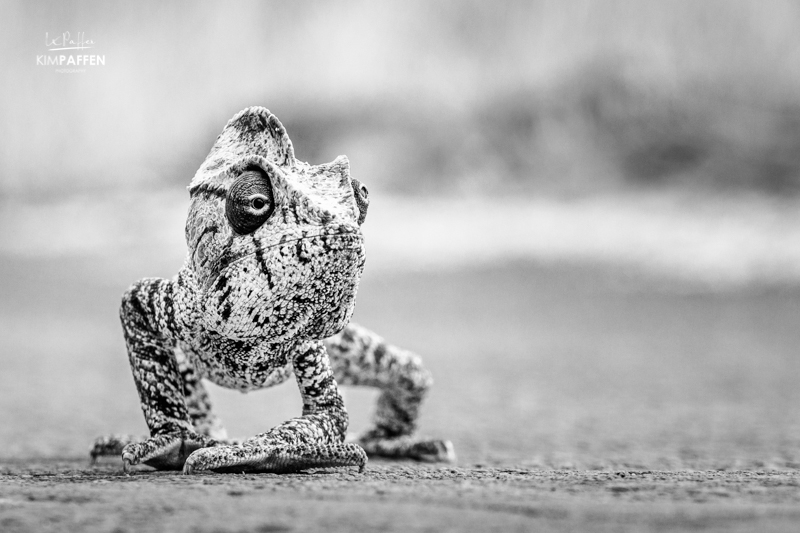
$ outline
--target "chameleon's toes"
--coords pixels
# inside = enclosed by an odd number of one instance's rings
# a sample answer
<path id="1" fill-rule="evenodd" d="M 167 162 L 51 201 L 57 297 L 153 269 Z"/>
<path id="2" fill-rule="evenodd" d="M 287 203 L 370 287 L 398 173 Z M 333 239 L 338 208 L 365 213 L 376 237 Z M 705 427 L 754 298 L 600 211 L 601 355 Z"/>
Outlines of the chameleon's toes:
<path id="1" fill-rule="evenodd" d="M 279 446 L 255 443 L 246 443 L 241 445 L 227 446 L 200 449 L 191 454 L 184 464 L 183 473 L 188 474 L 206 470 L 241 472 L 271 472 L 276 473 L 297 471 L 312 468 L 320 468 L 350 466 L 357 466 L 362 472 L 367 461 L 367 456 L 363 449 L 356 444 L 330 444 L 295 446 Z"/>
<path id="2" fill-rule="evenodd" d="M 183 474 L 192 474 L 198 471 L 209 470 L 213 468 L 217 465 L 223 462 L 221 455 L 229 452 L 225 451 L 236 446 L 222 445 L 214 449 L 199 449 L 189 455 L 184 463 L 182 471 Z"/>
<path id="3" fill-rule="evenodd" d="M 399 459 L 409 459 L 426 462 L 454 462 L 456 457 L 453 445 L 450 440 L 430 439 L 419 439 L 409 436 L 405 436 L 390 438 L 383 438 L 366 436 L 358 440 L 368 455 Z"/>
<path id="4" fill-rule="evenodd" d="M 129 475 L 131 470 L 132 460 L 133 460 L 131 455 L 130 454 L 128 455 L 123 455 L 122 459 L 123 463 L 123 472 L 127 475 Z"/>
<path id="5" fill-rule="evenodd" d="M 426 441 L 418 441 L 411 446 L 409 456 L 419 461 L 432 462 L 455 462 L 456 458 L 454 448 L 451 441 L 447 440 L 428 440 Z"/>
<path id="6" fill-rule="evenodd" d="M 176 434 L 165 434 L 149 438 L 142 442 L 136 442 L 126 445 L 122 451 L 123 469 L 127 474 L 133 465 L 142 463 L 160 470 L 177 470 L 182 468 L 186 460 L 195 450 L 208 446 L 213 446 L 217 443 L 212 439 L 190 432 Z"/>

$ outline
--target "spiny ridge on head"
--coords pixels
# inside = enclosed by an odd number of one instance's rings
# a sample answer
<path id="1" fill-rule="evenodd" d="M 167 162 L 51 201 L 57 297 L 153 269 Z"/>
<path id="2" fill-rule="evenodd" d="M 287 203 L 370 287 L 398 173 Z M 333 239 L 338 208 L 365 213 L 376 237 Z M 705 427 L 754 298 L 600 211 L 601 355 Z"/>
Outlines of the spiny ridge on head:
<path id="1" fill-rule="evenodd" d="M 242 110 L 229 120 L 216 140 L 208 156 L 196 173 L 189 186 L 190 191 L 203 187 L 224 187 L 225 173 L 243 159 L 249 157 L 259 156 L 278 166 L 290 168 L 294 166 L 296 161 L 292 144 L 285 129 L 276 116 L 264 107 L 254 106 Z"/>

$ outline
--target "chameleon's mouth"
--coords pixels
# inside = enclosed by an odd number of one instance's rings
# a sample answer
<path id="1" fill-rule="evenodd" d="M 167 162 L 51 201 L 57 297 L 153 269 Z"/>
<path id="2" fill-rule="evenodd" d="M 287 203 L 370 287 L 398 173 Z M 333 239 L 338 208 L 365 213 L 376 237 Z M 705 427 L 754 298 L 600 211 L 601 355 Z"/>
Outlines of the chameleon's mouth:
<path id="1" fill-rule="evenodd" d="M 343 251 L 357 250 L 363 248 L 363 235 L 357 232 L 349 232 L 331 233 L 321 232 L 288 239 L 284 234 L 278 241 L 265 246 L 256 237 L 252 237 L 252 246 L 237 253 L 223 253 L 217 263 L 218 267 L 212 271 L 205 284 L 206 290 L 210 289 L 224 273 L 236 267 L 242 262 L 251 258 L 255 258 L 259 268 L 263 271 L 268 269 L 265 256 L 272 249 L 289 245 L 297 245 L 303 242 L 313 242 L 319 247 L 315 252 L 323 256 L 330 256 Z M 297 256 L 302 257 L 299 251 Z"/>

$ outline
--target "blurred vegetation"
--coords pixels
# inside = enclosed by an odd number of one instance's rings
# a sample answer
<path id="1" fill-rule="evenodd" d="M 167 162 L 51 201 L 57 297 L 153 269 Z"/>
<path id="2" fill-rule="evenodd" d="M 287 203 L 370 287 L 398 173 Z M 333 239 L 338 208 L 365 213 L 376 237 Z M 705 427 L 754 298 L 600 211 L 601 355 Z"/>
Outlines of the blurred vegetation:
<path id="1" fill-rule="evenodd" d="M 5 68 L 0 87 L 0 195 L 58 194 L 69 190 L 185 186 L 227 119 L 246 105 L 265 105 L 278 115 L 291 134 L 299 158 L 318 163 L 342 153 L 349 155 L 355 173 L 373 188 L 409 193 L 533 193 L 578 194 L 666 184 L 717 189 L 742 188 L 788 194 L 800 189 L 800 5 L 794 0 L 749 1 L 743 0 L 545 0 L 484 2 L 464 0 L 369 2 L 365 0 L 325 2 L 40 2 L 9 0 L 0 3 L 0 39 Z M 96 43 L 93 53 L 106 55 L 106 65 L 80 74 L 57 74 L 52 67 L 35 66 L 35 56 L 46 53 L 44 33 L 83 32 Z"/>

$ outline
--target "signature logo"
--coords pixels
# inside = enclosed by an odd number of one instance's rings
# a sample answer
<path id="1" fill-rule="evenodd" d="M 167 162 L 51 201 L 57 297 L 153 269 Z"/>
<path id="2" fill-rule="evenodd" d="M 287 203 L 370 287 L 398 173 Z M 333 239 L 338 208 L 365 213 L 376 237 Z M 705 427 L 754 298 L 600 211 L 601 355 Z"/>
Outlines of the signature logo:
<path id="1" fill-rule="evenodd" d="M 78 32 L 77 36 L 73 38 L 70 32 L 65 32 L 56 37 L 51 37 L 46 31 L 45 38 L 46 47 L 48 47 L 48 51 L 79 50 L 89 49 L 93 47 L 95 41 L 85 38 L 85 32 Z"/>
<path id="2" fill-rule="evenodd" d="M 87 71 L 86 67 L 105 66 L 106 56 L 93 53 L 81 53 L 93 49 L 96 45 L 94 40 L 86 37 L 85 32 L 78 32 L 74 35 L 69 32 L 65 32 L 51 36 L 49 32 L 45 32 L 45 45 L 48 52 L 63 52 L 36 55 L 36 66 L 54 66 L 57 73 L 83 73 Z"/>

